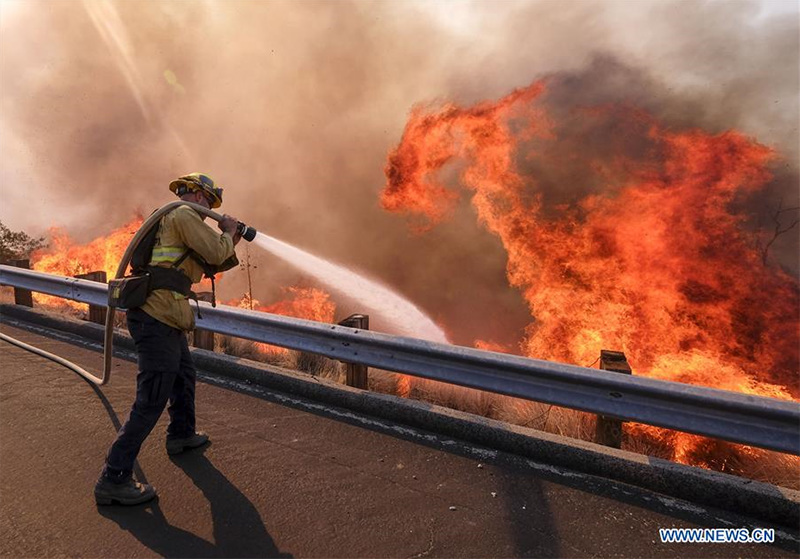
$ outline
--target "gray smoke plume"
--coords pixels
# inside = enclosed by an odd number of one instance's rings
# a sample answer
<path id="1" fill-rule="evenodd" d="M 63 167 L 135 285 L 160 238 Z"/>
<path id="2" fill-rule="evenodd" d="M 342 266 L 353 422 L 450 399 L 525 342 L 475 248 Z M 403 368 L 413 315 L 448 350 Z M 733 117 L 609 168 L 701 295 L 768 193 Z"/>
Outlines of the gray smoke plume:
<path id="1" fill-rule="evenodd" d="M 499 241 L 477 225 L 473 210 L 464 202 L 453 219 L 423 236 L 410 235 L 403 218 L 385 213 L 378 205 L 387 153 L 398 143 L 409 110 L 415 103 L 448 100 L 464 105 L 501 97 L 544 76 L 558 76 L 561 93 L 587 104 L 624 101 L 635 103 L 673 127 L 701 127 L 713 132 L 735 128 L 776 149 L 784 159 L 774 167 L 777 178 L 751 210 L 753 224 L 772 226 L 771 217 L 781 200 L 784 208 L 798 205 L 798 6 L 758 2 L 394 2 L 32 2 L 0 4 L 0 129 L 2 148 L 0 221 L 36 235 L 51 225 L 60 225 L 84 242 L 172 199 L 166 187 L 172 178 L 191 171 L 206 171 L 227 188 L 223 210 L 274 236 L 363 271 L 400 290 L 447 328 L 455 342 L 470 344 L 476 337 L 513 344 L 531 318 L 519 295 L 506 284 L 505 255 Z M 280 287 L 298 281 L 297 274 L 251 249 L 255 270 L 254 296 L 267 301 L 279 296 Z M 797 272 L 797 229 L 781 237 L 771 248 L 783 266 Z M 232 273 L 221 283 L 222 297 L 240 297 L 244 289 L 243 274 Z M 341 315 L 360 310 L 342 304 Z"/>

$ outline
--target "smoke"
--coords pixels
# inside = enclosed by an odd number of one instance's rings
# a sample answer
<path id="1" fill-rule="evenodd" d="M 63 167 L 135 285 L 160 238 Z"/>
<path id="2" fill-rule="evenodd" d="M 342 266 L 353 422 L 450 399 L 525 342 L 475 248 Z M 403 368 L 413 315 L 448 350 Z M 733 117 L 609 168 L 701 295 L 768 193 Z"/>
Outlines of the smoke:
<path id="1" fill-rule="evenodd" d="M 361 269 L 398 289 L 442 323 L 456 341 L 469 344 L 478 337 L 512 345 L 531 319 L 521 296 L 506 283 L 506 255 L 498 239 L 476 225 L 474 210 L 463 202 L 451 220 L 422 237 L 408 234 L 405 221 L 379 208 L 387 154 L 397 143 L 413 104 L 447 99 L 463 104 L 498 98 L 547 74 L 555 79 L 563 106 L 624 102 L 644 108 L 674 128 L 699 127 L 714 132 L 735 128 L 780 152 L 776 179 L 751 210 L 753 225 L 770 225 L 774 208 L 798 206 L 798 8 L 755 2 L 570 3 L 546 2 L 115 2 L 28 2 L 0 7 L 0 144 L 2 148 L 0 221 L 34 235 L 56 223 L 81 241 L 106 233 L 140 211 L 145 213 L 171 199 L 166 187 L 172 178 L 191 171 L 206 171 L 227 188 L 224 210 L 264 231 L 333 260 Z M 267 302 L 298 274 L 251 249 L 256 266 L 254 296 Z M 600 186 L 581 182 L 579 163 L 543 180 L 545 201 L 555 204 Z M 797 272 L 797 229 L 780 237 L 771 249 L 785 267 Z M 231 273 L 221 286 L 224 298 L 242 294 L 243 279 Z M 345 315 L 359 308 L 339 308 Z"/>

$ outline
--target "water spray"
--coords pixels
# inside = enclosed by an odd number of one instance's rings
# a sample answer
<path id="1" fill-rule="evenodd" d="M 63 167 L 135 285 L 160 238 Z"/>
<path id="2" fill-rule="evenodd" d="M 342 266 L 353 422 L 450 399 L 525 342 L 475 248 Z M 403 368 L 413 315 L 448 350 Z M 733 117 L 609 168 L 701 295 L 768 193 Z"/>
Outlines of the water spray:
<path id="1" fill-rule="evenodd" d="M 305 274 L 314 278 L 329 289 L 351 299 L 357 299 L 360 309 L 374 316 L 383 317 L 394 334 L 442 343 L 449 343 L 445 332 L 425 313 L 410 301 L 382 283 L 359 274 L 344 266 L 332 262 L 263 233 L 258 233 L 255 241 L 256 245 L 290 264 Z"/>

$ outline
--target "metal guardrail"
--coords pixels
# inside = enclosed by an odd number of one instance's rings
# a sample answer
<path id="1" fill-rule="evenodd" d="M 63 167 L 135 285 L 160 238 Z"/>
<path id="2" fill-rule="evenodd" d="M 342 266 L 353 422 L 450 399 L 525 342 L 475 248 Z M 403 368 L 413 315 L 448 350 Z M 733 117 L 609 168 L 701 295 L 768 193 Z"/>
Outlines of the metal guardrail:
<path id="1" fill-rule="evenodd" d="M 336 359 L 496 393 L 551 404 L 794 454 L 800 456 L 800 404 L 761 397 L 640 377 L 631 377 L 599 370 L 390 335 L 219 305 L 215 308 L 200 302 L 202 318 L 197 318 L 197 326 L 210 331 L 322 355 Z M 0 285 L 14 286 L 95 305 L 105 305 L 107 297 L 107 285 L 89 281 L 52 275 L 0 265 Z"/>

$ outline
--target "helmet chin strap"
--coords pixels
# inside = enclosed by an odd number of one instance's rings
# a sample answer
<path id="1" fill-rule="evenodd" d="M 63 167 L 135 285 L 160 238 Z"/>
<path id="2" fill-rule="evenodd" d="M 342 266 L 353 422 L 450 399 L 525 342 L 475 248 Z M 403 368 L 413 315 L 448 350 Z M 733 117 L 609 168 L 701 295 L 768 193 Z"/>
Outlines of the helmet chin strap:
<path id="1" fill-rule="evenodd" d="M 178 196 L 181 200 L 209 209 L 211 205 L 209 200 L 201 190 L 197 189 L 190 189 L 186 186 L 184 194 L 178 194 Z M 188 196 L 188 199 L 183 198 Z M 196 196 L 199 194 L 201 196 Z M 208 216 L 204 216 L 204 218 Z"/>

